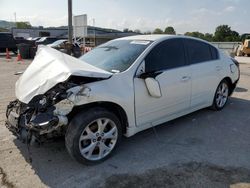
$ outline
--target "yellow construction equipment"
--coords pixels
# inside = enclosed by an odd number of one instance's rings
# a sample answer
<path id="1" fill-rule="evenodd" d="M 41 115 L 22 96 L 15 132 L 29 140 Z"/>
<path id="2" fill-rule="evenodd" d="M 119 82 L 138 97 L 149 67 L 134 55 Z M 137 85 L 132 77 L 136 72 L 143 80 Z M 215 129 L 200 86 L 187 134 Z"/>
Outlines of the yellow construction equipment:
<path id="1" fill-rule="evenodd" d="M 250 33 L 246 34 L 243 34 L 241 38 L 242 43 L 238 46 L 236 54 L 238 56 L 244 56 L 246 55 L 250 57 Z"/>

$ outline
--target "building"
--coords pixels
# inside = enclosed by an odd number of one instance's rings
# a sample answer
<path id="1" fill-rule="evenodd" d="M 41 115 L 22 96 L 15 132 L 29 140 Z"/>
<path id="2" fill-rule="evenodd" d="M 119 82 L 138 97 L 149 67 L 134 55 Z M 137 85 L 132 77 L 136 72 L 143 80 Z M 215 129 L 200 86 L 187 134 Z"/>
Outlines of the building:
<path id="1" fill-rule="evenodd" d="M 118 38 L 134 35 L 136 35 L 136 33 L 130 32 L 123 32 L 118 30 L 112 29 L 102 28 L 90 26 L 88 26 L 87 31 L 87 36 L 85 40 L 86 45 L 91 46 L 96 46 L 106 42 L 113 39 Z M 46 28 L 38 27 L 36 28 L 24 29 L 12 28 L 12 33 L 14 37 L 22 37 L 26 38 L 33 37 L 31 38 L 40 37 L 50 37 L 67 38 L 68 36 L 68 29 L 67 27 L 53 28 Z"/>

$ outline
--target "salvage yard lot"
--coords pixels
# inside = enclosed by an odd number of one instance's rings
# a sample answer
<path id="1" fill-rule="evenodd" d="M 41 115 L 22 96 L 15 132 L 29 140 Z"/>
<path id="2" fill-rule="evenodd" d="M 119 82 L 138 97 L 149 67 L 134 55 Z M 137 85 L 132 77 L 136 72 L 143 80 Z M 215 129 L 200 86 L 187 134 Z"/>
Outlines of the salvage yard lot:
<path id="1" fill-rule="evenodd" d="M 25 69 L 31 61 L 27 59 L 19 64 L 14 59 L 7 61 L 4 57 L 4 55 L 0 55 L 0 166 L 0 187 L 97 187 L 151 187 L 155 186 L 162 187 L 230 187 L 228 186 L 237 187 L 236 183 L 244 183 L 245 187 L 250 181 L 250 149 L 250 58 L 244 58 L 244 63 L 240 64 L 241 72 L 241 79 L 236 90 L 225 109 L 220 112 L 215 112 L 208 109 L 201 110 L 173 121 L 164 124 L 155 128 L 144 131 L 130 138 L 124 138 L 122 143 L 113 157 L 102 163 L 94 166 L 85 166 L 78 163 L 71 159 L 65 148 L 63 139 L 59 139 L 39 146 L 32 146 L 29 153 L 26 145 L 17 140 L 5 127 L 5 109 L 9 101 L 15 99 L 14 88 L 15 81 L 19 78 L 14 73 Z"/>

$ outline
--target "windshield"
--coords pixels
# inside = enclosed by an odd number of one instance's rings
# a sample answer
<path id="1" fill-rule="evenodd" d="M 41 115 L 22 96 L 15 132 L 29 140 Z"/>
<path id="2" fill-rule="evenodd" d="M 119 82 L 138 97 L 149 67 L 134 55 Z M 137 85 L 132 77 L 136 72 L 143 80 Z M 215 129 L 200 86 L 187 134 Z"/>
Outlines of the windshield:
<path id="1" fill-rule="evenodd" d="M 107 71 L 116 73 L 126 71 L 124 70 L 128 69 L 144 50 L 148 47 L 151 42 L 152 41 L 132 40 L 114 40 L 116 41 L 111 41 L 104 44 L 100 46 L 95 48 L 91 51 L 87 53 L 80 57 L 80 60 L 82 60 L 87 63 Z"/>

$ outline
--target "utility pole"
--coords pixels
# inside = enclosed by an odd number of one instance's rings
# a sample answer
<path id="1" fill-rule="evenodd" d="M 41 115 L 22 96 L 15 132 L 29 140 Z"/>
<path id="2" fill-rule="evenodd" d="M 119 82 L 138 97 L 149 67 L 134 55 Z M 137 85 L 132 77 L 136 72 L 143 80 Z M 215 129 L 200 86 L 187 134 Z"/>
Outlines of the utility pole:
<path id="1" fill-rule="evenodd" d="M 73 27 L 72 26 L 72 0 L 68 0 L 68 39 L 70 44 L 72 44 L 73 37 L 72 36 Z"/>
<path id="2" fill-rule="evenodd" d="M 72 37 L 73 32 L 72 21 L 72 0 L 68 0 L 68 43 L 69 41 L 68 50 L 68 54 L 71 54 L 72 45 L 73 41 L 73 35 Z"/>
<path id="3" fill-rule="evenodd" d="M 14 17 L 15 25 L 17 21 L 16 18 L 16 12 L 14 12 Z"/>
<path id="4" fill-rule="evenodd" d="M 94 47 L 96 47 L 96 33 L 95 22 L 95 18 L 93 18 L 93 22 L 94 36 Z"/>

